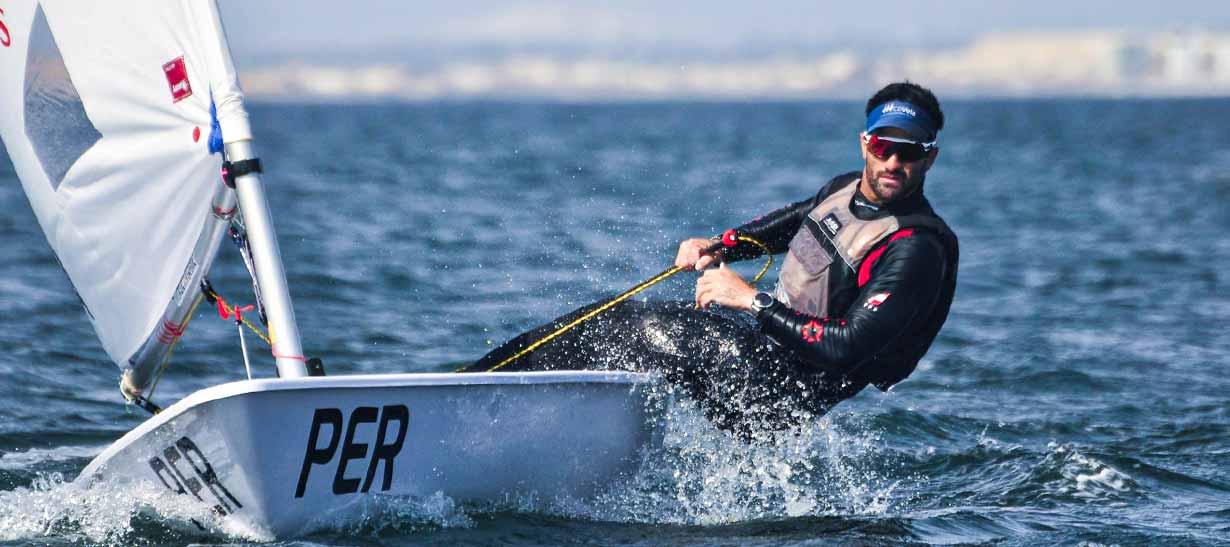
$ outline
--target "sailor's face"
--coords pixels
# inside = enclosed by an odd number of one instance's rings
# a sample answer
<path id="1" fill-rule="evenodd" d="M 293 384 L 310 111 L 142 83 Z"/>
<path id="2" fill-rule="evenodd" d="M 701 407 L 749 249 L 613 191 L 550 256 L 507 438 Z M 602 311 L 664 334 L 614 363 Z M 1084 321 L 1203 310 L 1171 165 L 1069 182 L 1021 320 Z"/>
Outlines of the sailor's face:
<path id="1" fill-rule="evenodd" d="M 865 197 L 874 203 L 887 204 L 910 195 L 918 189 L 938 154 L 938 148 L 932 150 L 919 160 L 911 162 L 903 161 L 897 153 L 882 159 L 869 152 L 868 145 L 860 133 L 859 140 L 865 165 L 860 185 L 860 189 Z M 876 134 L 881 136 L 915 140 L 907 131 L 897 128 L 887 127 L 876 130 Z"/>

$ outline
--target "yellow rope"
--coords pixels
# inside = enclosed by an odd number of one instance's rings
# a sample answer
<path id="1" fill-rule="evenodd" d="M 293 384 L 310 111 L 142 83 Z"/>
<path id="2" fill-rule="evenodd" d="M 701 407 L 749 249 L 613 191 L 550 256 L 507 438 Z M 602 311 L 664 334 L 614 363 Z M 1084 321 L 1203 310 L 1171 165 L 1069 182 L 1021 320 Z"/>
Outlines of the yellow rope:
<path id="1" fill-rule="evenodd" d="M 635 295 L 685 269 L 679 266 L 675 266 L 632 288 L 603 305 L 589 312 L 523 349 L 487 370 L 487 372 L 492 372 L 497 370 L 533 351 L 562 334 L 625 301 Z M 772 255 L 767 247 L 755 239 L 745 236 L 737 236 L 738 240 L 751 243 L 763 250 L 768 259 L 766 264 L 752 280 L 752 284 L 757 283 L 768 271 L 773 261 Z"/>
<path id="2" fill-rule="evenodd" d="M 653 285 L 683 270 L 684 268 L 676 266 L 633 288 L 600 307 L 593 310 L 525 348 L 489 369 L 488 373 L 494 371 L 516 360 L 571 329 L 635 295 Z"/>
<path id="3" fill-rule="evenodd" d="M 753 244 L 760 248 L 768 258 L 765 264 L 757 275 L 753 279 L 751 283 L 753 285 L 759 282 L 768 271 L 773 263 L 773 255 L 765 245 L 755 239 L 745 236 L 737 236 L 737 239 L 741 241 L 745 241 Z"/>
<path id="4" fill-rule="evenodd" d="M 267 336 L 261 330 L 241 315 L 240 316 L 242 323 L 271 347 L 273 347 L 272 334 L 272 328 L 270 331 L 271 335 Z M 234 307 L 231 308 L 231 313 L 234 313 Z"/>

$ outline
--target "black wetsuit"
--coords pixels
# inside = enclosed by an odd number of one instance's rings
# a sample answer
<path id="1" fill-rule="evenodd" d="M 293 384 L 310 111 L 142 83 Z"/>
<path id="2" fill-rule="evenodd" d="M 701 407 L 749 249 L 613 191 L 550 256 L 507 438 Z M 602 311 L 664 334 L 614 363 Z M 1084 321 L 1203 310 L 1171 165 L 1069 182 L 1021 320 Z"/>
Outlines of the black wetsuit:
<path id="1" fill-rule="evenodd" d="M 777 303 L 758 315 L 762 331 L 778 342 L 798 352 L 805 362 L 849 383 L 852 395 L 870 383 L 884 390 L 908 376 L 929 347 L 946 319 L 955 292 L 958 252 L 956 236 L 927 229 L 903 229 L 883 239 L 857 267 L 857 271 L 843 270 L 848 277 L 832 275 L 829 290 L 828 317 L 816 318 Z M 807 215 L 829 196 L 849 184 L 857 184 L 858 173 L 848 173 L 830 180 L 813 198 L 792 204 L 735 229 L 764 243 L 774 254 L 786 251 L 794 235 L 808 223 L 816 224 Z M 913 194 L 886 206 L 871 204 L 856 191 L 848 207 L 858 219 L 871 220 L 892 216 L 936 216 L 921 188 Z M 755 245 L 743 243 L 725 254 L 728 261 L 742 260 L 763 254 Z M 887 294 L 889 298 L 874 306 L 873 296 Z"/>
<path id="2" fill-rule="evenodd" d="M 691 302 L 624 302 L 499 370 L 609 369 L 660 372 L 700 403 L 709 418 L 720 427 L 746 434 L 757 429 L 782 429 L 810 416 L 822 414 L 838 402 L 856 394 L 870 383 L 884 389 L 908 375 L 931 343 L 947 315 L 955 284 L 956 241 L 925 230 L 912 230 L 908 237 L 887 238 L 867 259 L 867 281 L 856 291 L 835 291 L 830 299 L 830 318 L 813 318 L 777 303 L 755 317 L 728 309 L 697 310 Z M 792 238 L 809 221 L 807 214 L 842 185 L 850 182 L 848 175 L 831 180 L 812 198 L 782 208 L 736 229 L 765 243 L 774 254 L 786 251 Z M 466 369 L 471 372 L 484 371 L 606 301 L 587 306 L 510 340 Z M 931 210 L 921 191 L 887 207 L 876 207 L 856 195 L 849 208 L 860 219 Z M 757 257 L 763 252 L 747 243 L 725 251 L 728 262 Z M 890 298 L 874 310 L 864 305 L 870 295 L 890 293 Z"/>

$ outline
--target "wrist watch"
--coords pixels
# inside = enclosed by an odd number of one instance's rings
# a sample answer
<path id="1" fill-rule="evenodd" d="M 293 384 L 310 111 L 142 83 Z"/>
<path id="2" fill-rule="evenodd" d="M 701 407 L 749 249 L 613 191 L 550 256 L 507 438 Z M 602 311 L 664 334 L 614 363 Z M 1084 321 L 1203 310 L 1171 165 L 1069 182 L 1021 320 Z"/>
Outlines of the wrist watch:
<path id="1" fill-rule="evenodd" d="M 759 316 L 761 312 L 774 304 L 776 301 L 770 293 L 764 292 L 758 292 L 754 297 L 751 306 L 751 310 L 755 316 Z"/>

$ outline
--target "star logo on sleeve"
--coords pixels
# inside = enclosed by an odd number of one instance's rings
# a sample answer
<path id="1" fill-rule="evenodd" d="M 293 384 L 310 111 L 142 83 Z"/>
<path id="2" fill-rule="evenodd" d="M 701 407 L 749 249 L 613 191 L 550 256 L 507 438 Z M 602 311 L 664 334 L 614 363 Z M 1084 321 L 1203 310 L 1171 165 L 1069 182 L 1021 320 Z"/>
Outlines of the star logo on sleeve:
<path id="1" fill-rule="evenodd" d="M 813 320 L 801 327 L 800 332 L 801 337 L 806 341 L 810 343 L 817 343 L 823 338 L 823 325 L 817 321 Z"/>

